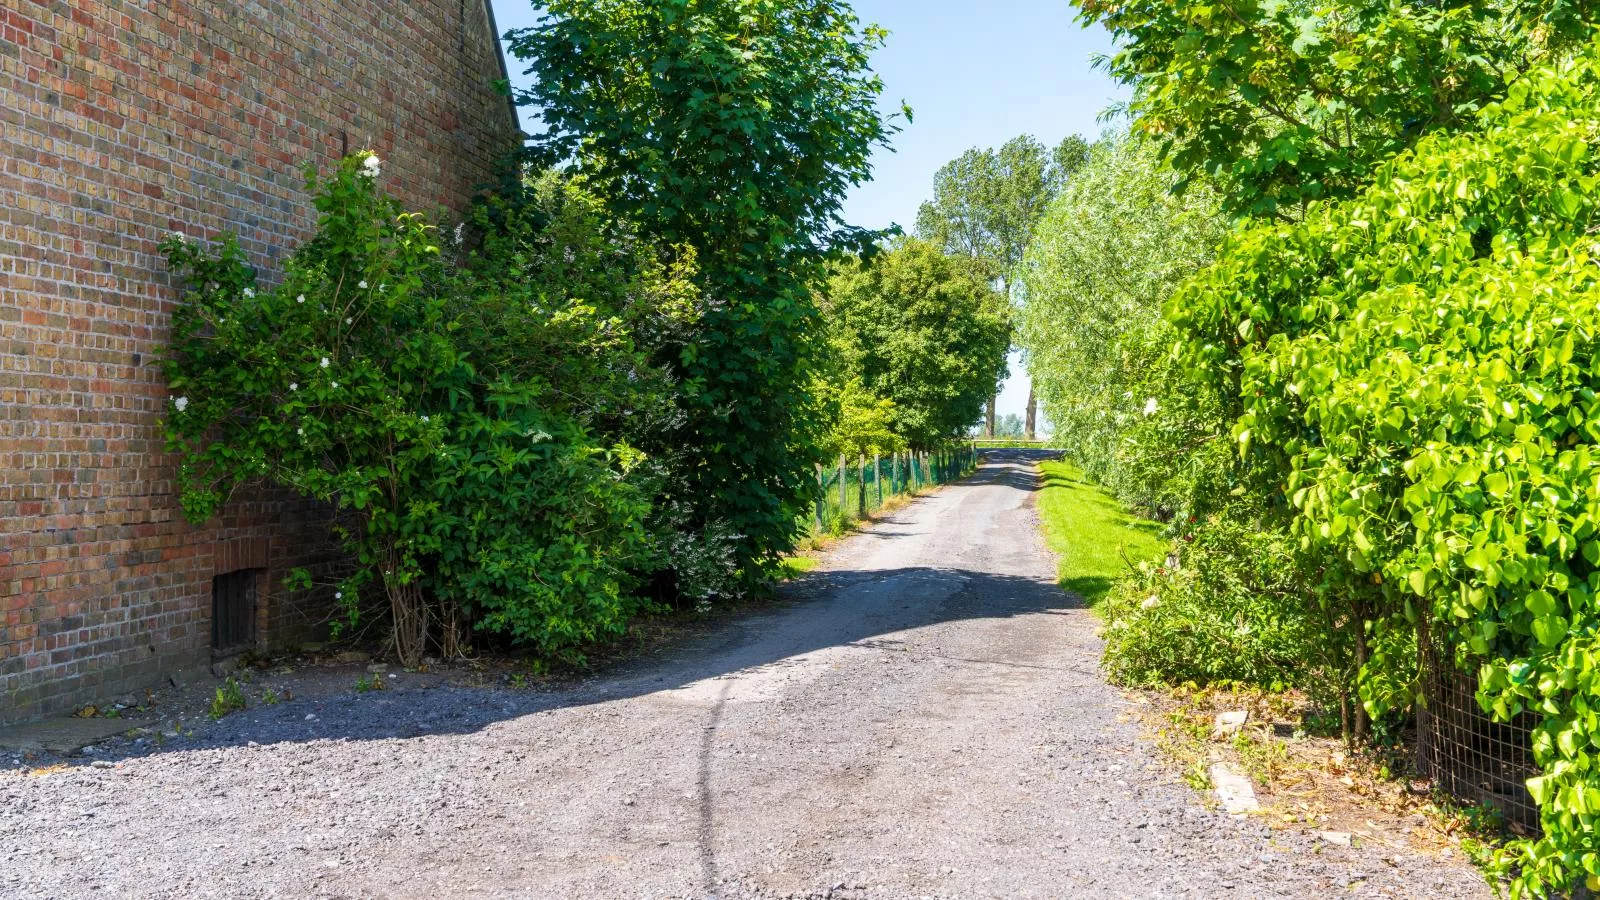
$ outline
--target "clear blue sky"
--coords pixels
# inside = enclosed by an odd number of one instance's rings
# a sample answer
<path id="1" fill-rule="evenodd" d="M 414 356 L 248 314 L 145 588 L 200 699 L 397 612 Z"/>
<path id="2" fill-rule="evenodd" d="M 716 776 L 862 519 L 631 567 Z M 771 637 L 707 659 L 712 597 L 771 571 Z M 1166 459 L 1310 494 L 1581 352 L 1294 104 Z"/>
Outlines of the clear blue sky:
<path id="1" fill-rule="evenodd" d="M 874 161 L 874 180 L 853 192 L 845 207 L 849 223 L 874 228 L 898 223 L 909 229 L 939 167 L 968 148 L 997 146 L 1024 132 L 1052 145 L 1073 132 L 1092 139 L 1099 131 L 1098 114 L 1126 96 L 1123 90 L 1090 66 L 1092 54 L 1111 51 L 1111 39 L 1102 29 L 1080 27 L 1067 0 L 855 0 L 861 20 L 883 26 L 891 32 L 887 45 L 873 60 L 885 83 L 885 109 L 895 110 L 902 99 L 911 105 L 916 117 L 895 140 L 894 152 L 879 152 Z M 535 17 L 531 0 L 492 0 L 501 30 L 532 25 Z M 1018 360 L 1012 360 L 1013 376 L 1001 396 L 999 412 L 1022 413 L 1026 402 L 1027 382 Z M 516 60 L 507 60 L 515 83 L 522 78 Z"/>

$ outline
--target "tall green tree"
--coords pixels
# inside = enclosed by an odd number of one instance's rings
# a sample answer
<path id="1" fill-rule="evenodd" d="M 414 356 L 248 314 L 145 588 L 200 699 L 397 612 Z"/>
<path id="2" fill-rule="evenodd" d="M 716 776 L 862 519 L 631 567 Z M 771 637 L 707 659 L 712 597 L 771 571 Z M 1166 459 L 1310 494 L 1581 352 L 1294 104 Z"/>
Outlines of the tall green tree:
<path id="1" fill-rule="evenodd" d="M 1431 131 L 1471 125 L 1475 111 L 1499 95 L 1516 75 L 1585 34 L 1599 4 L 1585 0 L 1447 0 L 1435 3 L 1394 3 L 1387 0 L 1222 0 L 1212 3 L 1173 3 L 1162 0 L 1073 0 L 1083 21 L 1102 24 L 1118 39 L 1119 51 L 1104 61 L 1111 74 L 1135 89 L 1130 109 L 1138 129 L 1163 141 L 1176 169 L 1189 177 L 1204 175 L 1219 182 L 1230 214 L 1297 218 L 1310 200 L 1348 197 L 1369 180 L 1377 166 Z"/>
<path id="2" fill-rule="evenodd" d="M 940 169 L 935 175 L 933 199 L 921 205 L 917 223 L 918 236 L 941 247 L 948 254 L 969 257 L 985 265 L 992 276 L 1002 279 L 1013 300 L 1017 299 L 1014 287 L 1017 270 L 1033 238 L 1035 229 L 1052 198 L 1064 188 L 1071 175 L 1087 158 L 1088 144 L 1073 134 L 1052 150 L 1028 134 L 1009 141 L 997 150 L 973 148 Z M 985 415 L 987 435 L 995 432 L 995 397 L 990 397 Z M 1030 438 L 1034 432 L 1036 401 L 1030 391 L 1026 429 Z"/>
<path id="3" fill-rule="evenodd" d="M 908 238 L 870 259 L 842 264 L 828 283 L 826 313 L 837 344 L 870 394 L 893 402 L 888 412 L 893 432 L 914 448 L 928 448 L 964 434 L 1006 372 L 1006 355 L 1010 341 L 1009 305 L 990 285 L 982 268 L 965 259 L 948 255 L 929 242 Z"/>
<path id="4" fill-rule="evenodd" d="M 510 33 L 510 49 L 536 81 L 515 99 L 538 108 L 547 131 L 533 140 L 534 151 L 548 161 L 565 161 L 584 174 L 615 214 L 664 244 L 693 248 L 713 304 L 694 339 L 680 347 L 673 361 L 687 392 L 683 422 L 666 440 L 694 451 L 681 473 L 680 500 L 704 527 L 727 525 L 740 537 L 733 564 L 754 584 L 793 541 L 797 510 L 808 491 L 818 436 L 799 413 L 806 406 L 808 335 L 816 315 L 808 284 L 825 257 L 874 237 L 843 225 L 839 211 L 846 191 L 870 177 L 869 155 L 897 130 L 877 111 L 882 82 L 869 71 L 869 54 L 883 43 L 885 31 L 861 26 L 844 0 L 550 0 L 538 25 Z"/>
<path id="5" fill-rule="evenodd" d="M 1199 187 L 1177 197 L 1171 190 L 1178 177 L 1160 159 L 1153 142 L 1123 132 L 1106 135 L 1044 217 L 1019 272 L 1027 302 L 1018 308 L 1016 338 L 1027 354 L 1029 370 L 1060 441 L 1085 471 L 1128 501 L 1150 509 L 1191 510 L 1195 482 L 1192 455 L 1202 445 L 1224 431 L 1220 413 L 1187 372 L 1172 363 L 1170 349 L 1178 334 L 1163 319 L 1163 305 L 1181 283 L 1209 263 L 1227 228 L 1213 192 Z"/>

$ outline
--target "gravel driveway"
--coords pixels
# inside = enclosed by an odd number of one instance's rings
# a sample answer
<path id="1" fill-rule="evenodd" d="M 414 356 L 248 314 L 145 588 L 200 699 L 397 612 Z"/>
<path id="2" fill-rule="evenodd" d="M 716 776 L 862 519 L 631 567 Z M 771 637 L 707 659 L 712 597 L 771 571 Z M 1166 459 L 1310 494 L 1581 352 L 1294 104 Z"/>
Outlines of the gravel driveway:
<path id="1" fill-rule="evenodd" d="M 1037 535 L 1034 470 L 1023 452 L 996 457 L 973 479 L 921 500 L 841 546 L 780 610 L 746 617 L 662 661 L 555 692 L 434 687 L 290 702 L 231 716 L 202 730 L 188 748 L 128 756 L 42 776 L 0 772 L 0 897 L 549 897 L 553 898 L 1366 896 L 1487 897 L 1480 877 L 1460 863 L 1327 845 L 1206 810 L 1200 797 L 1162 773 L 1119 693 L 1100 680 L 1094 618 L 1053 586 L 1054 562 Z"/>

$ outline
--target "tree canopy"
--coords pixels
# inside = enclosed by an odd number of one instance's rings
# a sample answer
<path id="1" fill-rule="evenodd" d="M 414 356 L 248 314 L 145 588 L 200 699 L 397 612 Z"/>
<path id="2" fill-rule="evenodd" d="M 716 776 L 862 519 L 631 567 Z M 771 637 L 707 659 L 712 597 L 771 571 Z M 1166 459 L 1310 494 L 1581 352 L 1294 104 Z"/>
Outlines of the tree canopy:
<path id="1" fill-rule="evenodd" d="M 1119 40 L 1119 50 L 1104 62 L 1111 74 L 1135 89 L 1131 106 L 1136 128 L 1164 142 L 1175 168 L 1187 178 L 1212 178 L 1222 183 L 1225 208 L 1233 214 L 1299 216 L 1310 201 L 1352 196 L 1383 162 L 1431 131 L 1471 125 L 1474 111 L 1504 92 L 1507 83 L 1561 46 L 1585 34 L 1596 5 L 1585 0 L 1468 0 L 1423 4 L 1365 0 L 1222 0 L 1216 3 L 1171 3 L 1160 0 L 1074 0 L 1084 21 L 1102 24 Z"/>
<path id="2" fill-rule="evenodd" d="M 511 33 L 510 48 L 536 79 L 516 100 L 537 106 L 547 130 L 533 144 L 544 160 L 569 163 L 584 174 L 614 214 L 666 246 L 681 245 L 694 249 L 713 309 L 672 361 L 687 388 L 684 423 L 665 440 L 696 455 L 681 467 L 678 494 L 704 523 L 726 522 L 740 538 L 737 567 L 755 582 L 792 543 L 798 509 L 812 487 L 810 468 L 818 450 L 819 430 L 799 414 L 809 403 L 804 367 L 816 312 L 808 289 L 819 261 L 832 252 L 862 246 L 871 236 L 840 224 L 844 192 L 868 178 L 870 154 L 896 131 L 877 111 L 881 82 L 870 70 L 867 57 L 885 38 L 882 29 L 862 27 L 843 0 L 550 0 L 538 26 Z"/>
<path id="3" fill-rule="evenodd" d="M 940 169 L 935 176 L 933 198 L 920 207 L 916 228 L 918 236 L 937 245 L 947 253 L 984 261 L 992 267 L 994 275 L 1005 279 L 1008 286 L 1032 239 L 1034 230 L 1049 203 L 1077 167 L 1087 158 L 1087 143 L 1072 135 L 1052 150 L 1026 134 L 1008 142 L 997 150 L 973 148 Z"/>
<path id="4" fill-rule="evenodd" d="M 1008 304 L 989 285 L 970 260 L 948 256 L 930 242 L 906 238 L 867 261 L 856 260 L 840 265 L 828 282 L 826 314 L 842 352 L 869 392 L 893 403 L 889 414 L 894 432 L 913 448 L 926 449 L 965 433 L 1005 375 L 1010 326 Z"/>
<path id="5" fill-rule="evenodd" d="M 1145 446 L 1189 446 L 1218 429 L 1215 417 L 1194 406 L 1204 400 L 1182 387 L 1191 381 L 1168 358 L 1175 335 L 1163 318 L 1163 306 L 1175 287 L 1209 263 L 1226 230 L 1214 193 L 1200 188 L 1176 197 L 1171 190 L 1178 177 L 1160 159 L 1152 142 L 1122 132 L 1105 135 L 1046 213 L 1019 273 L 1027 301 L 1016 310 L 1017 338 L 1058 440 L 1087 472 L 1135 503 L 1155 508 L 1187 507 L 1183 459 L 1171 453 L 1147 453 Z"/>

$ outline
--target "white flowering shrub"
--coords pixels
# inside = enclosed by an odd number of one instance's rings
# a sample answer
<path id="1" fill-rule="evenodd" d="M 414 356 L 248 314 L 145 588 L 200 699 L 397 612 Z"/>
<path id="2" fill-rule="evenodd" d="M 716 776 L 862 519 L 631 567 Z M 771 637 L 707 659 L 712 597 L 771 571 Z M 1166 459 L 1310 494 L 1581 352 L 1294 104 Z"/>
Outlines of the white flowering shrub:
<path id="1" fill-rule="evenodd" d="M 185 515 L 196 522 L 212 517 L 241 483 L 264 480 L 345 509 L 340 537 L 357 569 L 336 587 L 345 625 L 376 614 L 388 622 L 400 660 L 412 665 L 433 648 L 452 650 L 465 626 L 505 635 L 550 656 L 621 631 L 636 608 L 631 572 L 651 564 L 647 499 L 628 475 L 640 454 L 625 443 L 596 440 L 598 422 L 627 410 L 575 403 L 557 387 L 579 382 L 596 389 L 649 381 L 618 320 L 560 293 L 527 294 L 539 263 L 520 256 L 456 267 L 443 261 L 433 228 L 380 191 L 378 158 L 358 153 L 326 181 L 309 180 L 320 216 L 316 235 L 292 256 L 278 285 L 262 286 L 231 238 L 212 249 L 174 235 L 163 248 L 189 289 L 174 315 L 172 350 L 165 363 L 173 394 L 167 425 L 168 442 L 180 456 L 180 494 Z M 650 303 L 652 291 L 621 287 Z"/>

